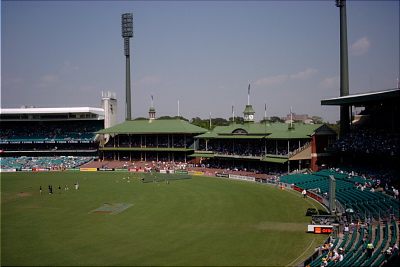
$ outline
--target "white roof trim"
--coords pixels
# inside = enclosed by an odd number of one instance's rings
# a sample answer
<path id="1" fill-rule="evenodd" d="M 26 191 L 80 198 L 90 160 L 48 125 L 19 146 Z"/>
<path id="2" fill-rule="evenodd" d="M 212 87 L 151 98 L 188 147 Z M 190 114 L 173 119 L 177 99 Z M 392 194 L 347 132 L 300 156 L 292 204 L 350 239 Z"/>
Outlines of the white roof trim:
<path id="1" fill-rule="evenodd" d="M 18 108 L 2 109 L 0 110 L 0 114 L 56 114 L 75 113 L 91 113 L 100 115 L 104 115 L 104 110 L 103 108 L 83 107 L 68 107 L 66 108 Z"/>

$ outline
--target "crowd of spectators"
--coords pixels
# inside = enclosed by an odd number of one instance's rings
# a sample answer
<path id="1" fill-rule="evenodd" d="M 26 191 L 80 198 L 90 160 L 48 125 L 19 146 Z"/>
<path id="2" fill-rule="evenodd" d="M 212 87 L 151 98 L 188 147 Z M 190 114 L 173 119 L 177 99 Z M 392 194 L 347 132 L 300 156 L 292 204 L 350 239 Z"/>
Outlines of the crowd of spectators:
<path id="1" fill-rule="evenodd" d="M 194 141 L 192 137 L 179 134 L 169 135 L 162 135 L 164 134 L 156 135 L 147 134 L 145 135 L 128 135 L 120 134 L 114 137 L 111 137 L 107 144 L 104 146 L 109 147 L 148 147 L 171 148 L 188 148 L 192 146 Z"/>
<path id="2" fill-rule="evenodd" d="M 334 262 L 335 263 L 343 261 L 344 257 L 344 249 L 342 248 L 341 247 L 336 250 L 333 245 L 332 243 L 328 243 L 321 247 L 321 251 L 323 252 L 327 252 L 326 256 L 323 259 L 322 257 L 322 262 L 321 266 L 327 266 L 330 262 Z"/>
<path id="3" fill-rule="evenodd" d="M 356 152 L 370 154 L 384 155 L 399 156 L 399 133 L 389 132 L 384 129 L 362 129 L 360 128 L 346 135 L 345 137 L 338 140 L 333 144 L 333 149 L 338 151 L 349 152 Z"/>
<path id="4" fill-rule="evenodd" d="M 59 170 L 67 168 L 73 168 L 78 167 L 94 159 L 92 158 L 94 157 L 82 156 L 67 157 L 63 156 L 56 156 L 52 157 L 21 157 L 5 158 L 1 158 L 1 169 L 30 169 L 39 168 L 55 170 Z"/>
<path id="5" fill-rule="evenodd" d="M 287 173 L 287 167 L 282 165 L 281 168 L 275 167 L 270 167 L 266 168 L 263 164 L 256 165 L 256 163 L 249 168 L 248 164 L 244 163 L 237 162 L 233 163 L 234 162 L 225 161 L 211 158 L 206 160 L 203 160 L 201 166 L 207 168 L 220 169 L 225 171 L 242 172 L 250 172 L 256 174 L 264 174 L 268 175 L 281 176 Z"/>
<path id="6" fill-rule="evenodd" d="M 44 141 L 57 140 L 93 140 L 95 132 L 103 128 L 101 121 L 73 121 L 53 122 L 55 121 L 47 122 L 37 122 L 28 121 L 24 122 L 2 122 L 2 126 L 0 129 L 0 141 L 27 140 L 40 140 Z"/>
<path id="7" fill-rule="evenodd" d="M 13 143 L 5 145 L 6 144 L 1 144 L 0 149 L 4 151 L 16 151 L 20 152 L 27 151 L 76 151 L 82 150 L 91 151 L 97 151 L 98 147 L 97 143 L 93 142 L 83 143 L 76 143 L 72 142 L 68 143 L 54 143 L 56 142 L 48 143 L 39 143 L 26 143 L 22 145 L 18 143 L 16 144 Z"/>
<path id="8" fill-rule="evenodd" d="M 353 167 L 353 169 L 351 170 L 344 168 L 343 169 L 337 168 L 332 168 L 329 170 L 336 172 L 348 174 L 348 178 L 360 177 L 366 182 L 360 183 L 356 182 L 355 185 L 361 190 L 369 189 L 369 190 L 373 191 L 379 187 L 384 189 L 387 194 L 391 195 L 398 199 L 398 192 L 396 197 L 396 192 L 400 186 L 398 177 L 399 177 L 398 169 L 394 168 L 378 168 L 380 169 L 373 168 L 369 168 L 371 169 Z"/>
<path id="9" fill-rule="evenodd" d="M 204 145 L 200 145 L 198 149 L 200 151 L 213 151 L 213 153 L 223 155 L 233 155 L 244 156 L 263 157 L 268 155 L 283 156 L 289 156 L 296 153 L 301 151 L 301 148 L 306 146 L 309 142 L 300 141 L 300 147 L 298 140 L 290 142 L 288 147 L 288 141 L 280 141 L 268 142 L 266 145 L 264 141 L 246 141 L 248 140 L 242 142 L 238 141 L 228 141 L 224 142 L 218 141 L 214 143 L 208 143 L 207 147 Z"/>

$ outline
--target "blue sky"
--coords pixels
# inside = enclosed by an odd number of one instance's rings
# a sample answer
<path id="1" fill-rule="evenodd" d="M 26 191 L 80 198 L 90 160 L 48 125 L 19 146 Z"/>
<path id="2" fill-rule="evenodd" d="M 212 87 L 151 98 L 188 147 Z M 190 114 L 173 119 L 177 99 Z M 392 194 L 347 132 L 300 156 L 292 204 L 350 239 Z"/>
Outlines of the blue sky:
<path id="1" fill-rule="evenodd" d="M 178 100 L 180 116 L 190 119 L 194 117 L 208 118 L 210 113 L 212 117 L 230 118 L 233 104 L 235 116 L 241 116 L 247 102 L 247 86 L 251 84 L 250 102 L 256 112 L 255 121 L 261 120 L 264 115 L 264 102 L 267 106 L 267 116 L 287 116 L 291 106 L 294 113 L 322 117 L 324 121 L 335 122 L 339 117 L 339 107 L 320 106 L 320 100 L 339 96 L 339 8 L 335 6 L 335 0 L 327 1 L 74 1 L 1 1 L 1 8 L 1 81 L 1 108 L 15 108 L 24 105 L 34 105 L 40 107 L 62 107 L 85 106 L 100 107 L 101 91 L 114 91 L 118 95 L 120 123 L 125 119 L 125 59 L 121 34 L 121 13 L 134 13 L 134 36 L 131 41 L 132 117 L 147 117 L 152 95 L 157 116 L 174 116 L 178 114 Z M 350 94 L 384 90 L 395 88 L 399 72 L 399 1 L 347 1 L 347 10 L 350 87 Z"/>

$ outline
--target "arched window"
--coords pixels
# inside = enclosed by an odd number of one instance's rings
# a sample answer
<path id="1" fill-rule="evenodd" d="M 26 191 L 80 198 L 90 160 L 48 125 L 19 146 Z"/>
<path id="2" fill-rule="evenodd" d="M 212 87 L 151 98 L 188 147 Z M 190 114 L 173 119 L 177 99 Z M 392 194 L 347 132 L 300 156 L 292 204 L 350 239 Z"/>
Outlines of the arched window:
<path id="1" fill-rule="evenodd" d="M 236 129 L 231 133 L 234 134 L 247 134 L 247 131 L 243 129 L 242 129 L 238 128 L 240 129 Z"/>

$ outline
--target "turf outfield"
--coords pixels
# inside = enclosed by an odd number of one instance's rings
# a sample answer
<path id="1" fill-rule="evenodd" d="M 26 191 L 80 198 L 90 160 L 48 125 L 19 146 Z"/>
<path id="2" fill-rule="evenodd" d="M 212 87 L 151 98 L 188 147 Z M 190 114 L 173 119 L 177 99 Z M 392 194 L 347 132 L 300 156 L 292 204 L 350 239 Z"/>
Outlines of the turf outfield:
<path id="1" fill-rule="evenodd" d="M 311 217 L 305 217 L 306 208 L 313 207 L 323 210 L 320 205 L 309 199 L 303 199 L 300 194 L 270 186 L 251 182 L 199 176 L 192 177 L 167 174 L 156 174 L 158 182 L 152 182 L 155 175 L 146 174 L 146 184 L 138 179 L 144 175 L 123 172 L 21 172 L 21 173 L 1 173 L 1 253 L 1 265 L 190 265 L 248 265 L 281 266 L 298 264 L 314 252 L 314 248 L 320 245 L 328 236 L 305 233 Z M 53 194 L 49 195 L 46 187 L 53 184 Z M 78 180 L 80 190 L 75 190 L 73 185 Z M 39 185 L 43 186 L 43 195 L 39 194 Z M 170 181 L 169 185 L 163 182 L 166 176 Z M 70 190 L 63 190 L 67 182 Z M 63 189 L 58 195 L 58 185 Z M 130 182 L 126 179 L 131 176 Z"/>

